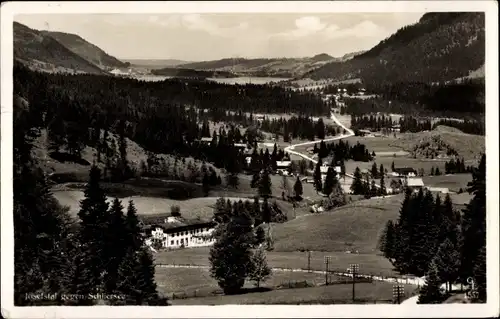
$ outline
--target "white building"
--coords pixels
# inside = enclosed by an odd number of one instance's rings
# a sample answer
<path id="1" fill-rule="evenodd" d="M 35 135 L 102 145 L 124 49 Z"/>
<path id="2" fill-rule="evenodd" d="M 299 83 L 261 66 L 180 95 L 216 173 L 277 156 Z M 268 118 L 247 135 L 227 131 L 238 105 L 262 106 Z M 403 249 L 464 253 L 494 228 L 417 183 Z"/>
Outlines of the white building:
<path id="1" fill-rule="evenodd" d="M 414 191 L 418 191 L 419 189 L 423 189 L 425 186 L 423 180 L 420 178 L 404 178 L 403 181 L 403 185 L 407 186 L 406 187 L 410 188 Z"/>
<path id="2" fill-rule="evenodd" d="M 215 241 L 212 234 L 215 229 L 216 223 L 214 222 L 201 223 L 174 227 L 168 227 L 168 225 L 151 225 L 150 238 L 146 239 L 146 244 L 153 245 L 156 243 L 160 244 L 162 248 L 169 249 L 183 248 L 198 247 L 211 246 Z"/>
<path id="3" fill-rule="evenodd" d="M 287 175 L 290 173 L 291 167 L 291 161 L 276 161 L 277 173 L 285 175 Z"/>

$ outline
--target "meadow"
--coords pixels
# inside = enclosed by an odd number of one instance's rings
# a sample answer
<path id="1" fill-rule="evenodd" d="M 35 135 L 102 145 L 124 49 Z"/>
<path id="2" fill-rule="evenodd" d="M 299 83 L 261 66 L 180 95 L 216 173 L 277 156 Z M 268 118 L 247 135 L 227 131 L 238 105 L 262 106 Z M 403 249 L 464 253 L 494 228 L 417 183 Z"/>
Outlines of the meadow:
<path id="1" fill-rule="evenodd" d="M 352 297 L 352 285 L 334 285 L 306 288 L 286 289 L 255 293 L 249 293 L 237 295 L 229 295 L 213 296 L 201 298 L 177 299 L 172 301 L 172 305 L 209 305 L 246 304 L 287 304 L 291 305 L 320 304 L 348 304 L 353 303 Z M 381 303 L 392 304 L 392 283 L 380 282 L 374 282 L 372 283 L 360 283 L 356 284 L 355 303 L 360 304 Z M 406 286 L 406 291 L 407 295 L 412 295 L 415 288 L 412 286 Z"/>

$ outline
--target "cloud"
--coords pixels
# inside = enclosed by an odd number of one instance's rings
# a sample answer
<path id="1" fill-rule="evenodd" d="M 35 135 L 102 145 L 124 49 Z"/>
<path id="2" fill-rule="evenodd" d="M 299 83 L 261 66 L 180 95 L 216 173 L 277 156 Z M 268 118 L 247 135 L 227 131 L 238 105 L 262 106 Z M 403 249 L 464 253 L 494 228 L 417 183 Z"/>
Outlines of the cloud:
<path id="1" fill-rule="evenodd" d="M 202 31 L 207 33 L 213 36 L 226 37 L 231 37 L 236 36 L 242 31 L 249 29 L 249 22 L 241 22 L 235 26 L 227 27 L 221 27 L 215 23 L 205 18 L 198 14 L 188 14 L 182 16 L 181 21 L 182 26 L 190 30 L 198 31 Z"/>
<path id="2" fill-rule="evenodd" d="M 271 37 L 275 37 L 292 38 L 303 37 L 314 34 L 324 29 L 328 25 L 321 22 L 321 19 L 315 16 L 305 16 L 295 20 L 295 29 L 271 35 Z"/>
<path id="3" fill-rule="evenodd" d="M 385 28 L 381 27 L 373 22 L 369 20 L 365 20 L 349 28 L 342 29 L 336 28 L 332 28 L 328 27 L 325 31 L 325 35 L 327 38 L 334 39 L 352 37 L 363 38 L 382 37 L 390 33 Z"/>

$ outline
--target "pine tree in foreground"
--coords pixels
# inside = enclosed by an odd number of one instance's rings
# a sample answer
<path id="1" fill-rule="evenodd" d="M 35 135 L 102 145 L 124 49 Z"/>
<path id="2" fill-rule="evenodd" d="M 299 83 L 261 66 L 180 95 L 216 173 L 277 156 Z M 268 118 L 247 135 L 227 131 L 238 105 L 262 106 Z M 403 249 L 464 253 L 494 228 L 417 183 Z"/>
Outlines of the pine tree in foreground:
<path id="1" fill-rule="evenodd" d="M 473 271 L 473 277 L 477 286 L 478 295 L 475 302 L 483 303 L 487 303 L 487 294 L 486 288 L 487 290 L 486 266 L 486 246 L 483 246 L 480 250 L 478 255 L 476 259 Z"/>
<path id="2" fill-rule="evenodd" d="M 260 248 L 255 250 L 252 256 L 251 261 L 251 269 L 249 273 L 249 279 L 254 282 L 256 287 L 259 288 L 261 283 L 266 281 L 272 274 L 272 269 L 268 266 L 266 256 L 264 250 Z"/>
<path id="3" fill-rule="evenodd" d="M 91 291 L 80 291 L 74 292 L 83 294 L 96 293 L 102 290 L 103 277 L 106 261 L 107 263 L 107 245 L 102 243 L 107 243 L 107 232 L 110 220 L 109 216 L 108 205 L 106 201 L 106 196 L 100 185 L 100 170 L 94 165 L 90 171 L 90 178 L 84 192 L 85 197 L 80 204 L 80 210 L 78 214 L 80 218 L 79 241 L 81 247 L 83 259 L 79 261 L 79 269 L 83 272 L 76 275 L 79 280 L 85 281 L 80 285 L 83 287 L 90 287 Z"/>
<path id="4" fill-rule="evenodd" d="M 117 275 L 117 270 L 125 255 L 127 246 L 127 238 L 125 220 L 123 213 L 123 207 L 119 199 L 115 197 L 110 210 L 110 221 L 108 224 L 108 228 L 106 231 L 107 238 L 105 243 L 102 244 L 106 246 L 108 260 L 104 268 L 105 274 L 103 279 L 104 281 L 104 291 L 111 294 L 116 289 Z"/>
<path id="5" fill-rule="evenodd" d="M 439 273 L 437 265 L 435 263 L 431 263 L 428 271 L 426 277 L 426 282 L 420 291 L 418 300 L 418 304 L 440 304 L 444 300 L 444 296 L 441 292 L 441 280 L 439 277 Z"/>
<path id="6" fill-rule="evenodd" d="M 219 225 L 214 234 L 216 240 L 210 251 L 209 259 L 211 266 L 211 276 L 217 280 L 218 284 L 223 290 L 225 294 L 235 294 L 239 292 L 243 286 L 246 278 L 251 270 L 251 258 L 252 254 L 250 249 L 253 244 L 254 240 L 251 221 L 243 215 L 238 215 L 232 217 L 228 223 Z"/>

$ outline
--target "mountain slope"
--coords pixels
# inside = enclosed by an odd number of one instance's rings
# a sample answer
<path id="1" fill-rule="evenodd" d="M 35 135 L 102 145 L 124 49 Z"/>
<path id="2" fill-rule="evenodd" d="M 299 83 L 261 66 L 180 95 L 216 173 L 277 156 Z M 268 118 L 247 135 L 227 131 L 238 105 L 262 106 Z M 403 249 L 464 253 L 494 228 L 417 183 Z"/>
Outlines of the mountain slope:
<path id="1" fill-rule="evenodd" d="M 484 64 L 485 54 L 485 22 L 483 13 L 427 13 L 416 24 L 404 27 L 388 38 L 382 41 L 372 49 L 347 61 L 329 63 L 304 75 L 312 79 L 331 78 L 337 80 L 360 78 L 366 83 L 388 83 L 412 81 L 427 82 L 439 82 L 448 81 L 458 78 L 468 76 L 470 72 L 478 69 Z"/>
<path id="2" fill-rule="evenodd" d="M 238 58 L 227 58 L 218 60 L 197 62 L 179 65 L 176 67 L 199 70 L 231 71 L 242 75 L 253 76 L 295 77 L 300 76 L 309 71 L 317 68 L 329 62 L 338 60 L 327 54 L 323 53 L 309 58 L 258 58 L 254 59 Z"/>
<path id="3" fill-rule="evenodd" d="M 106 73 L 95 65 L 85 59 L 74 53 L 63 45 L 53 38 L 19 23 L 14 22 L 13 28 L 14 34 L 14 58 L 24 64 L 33 69 L 49 72 L 61 72 L 101 74 Z"/>
<path id="4" fill-rule="evenodd" d="M 110 68 L 128 67 L 130 64 L 121 61 L 114 57 L 109 55 L 97 46 L 74 34 L 61 32 L 39 31 L 44 35 L 52 37 L 71 51 L 103 69 Z"/>

